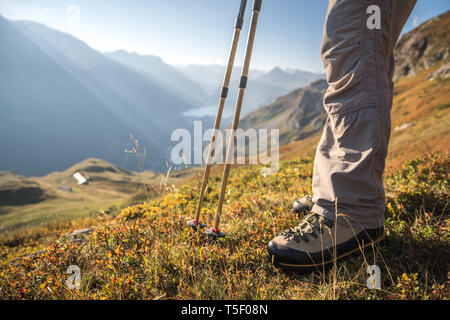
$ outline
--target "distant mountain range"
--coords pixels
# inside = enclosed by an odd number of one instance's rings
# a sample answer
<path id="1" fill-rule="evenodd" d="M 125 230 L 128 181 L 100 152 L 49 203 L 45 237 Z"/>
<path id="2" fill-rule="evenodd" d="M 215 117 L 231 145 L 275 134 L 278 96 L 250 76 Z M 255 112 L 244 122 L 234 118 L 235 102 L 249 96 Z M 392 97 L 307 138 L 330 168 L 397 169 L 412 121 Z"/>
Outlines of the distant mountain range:
<path id="1" fill-rule="evenodd" d="M 217 89 L 222 83 L 226 66 L 220 65 L 198 65 L 193 64 L 189 65 L 175 65 L 174 67 L 176 68 L 192 81 L 193 81 L 199 84 L 207 94 L 213 95 Z M 235 65 L 232 72 L 231 78 L 231 82 L 238 81 L 240 74 L 240 67 Z"/>
<path id="2" fill-rule="evenodd" d="M 62 170 L 73 164 L 92 157 L 100 158 L 130 170 L 137 170 L 137 160 L 123 150 L 130 147 L 130 133 L 138 139 L 141 147 L 146 149 L 145 170 L 165 171 L 172 144 L 170 139 L 172 131 L 177 128 L 192 129 L 194 120 L 202 120 L 204 129 L 212 126 L 224 74 L 225 66 L 171 66 L 158 57 L 127 52 L 123 50 L 101 53 L 72 36 L 31 21 L 10 21 L 0 16 L 0 135 L 0 170 L 12 171 L 25 176 L 41 176 L 53 171 Z M 252 68 L 242 114 L 253 111 L 295 88 L 323 77 L 323 75 L 300 71 L 276 68 L 269 72 Z M 235 65 L 225 112 L 230 117 L 233 113 L 241 67 Z M 211 109 L 209 113 L 197 115 L 196 110 L 203 107 Z M 226 117 L 222 120 L 225 126 L 230 119 Z M 190 116 L 183 115 L 190 111 Z"/>
<path id="3" fill-rule="evenodd" d="M 124 167 L 134 169 L 136 160 L 124 153 L 124 148 L 128 147 L 130 134 L 136 136 L 149 153 L 146 161 L 147 169 L 162 170 L 169 155 L 171 133 L 173 129 L 190 125 L 181 115 L 184 111 L 195 107 L 160 84 L 92 49 L 84 43 L 69 35 L 54 30 L 37 23 L 24 21 L 13 22 L 0 17 L 0 106 L 0 146 L 2 153 L 0 160 L 0 170 L 10 170 L 25 175 L 42 175 L 55 170 L 61 170 L 72 164 L 90 157 L 102 158 Z"/>
<path id="4" fill-rule="evenodd" d="M 184 100 L 194 106 L 202 106 L 212 102 L 212 97 L 205 93 L 204 89 L 197 83 L 186 76 L 175 68 L 170 65 L 165 63 L 161 58 L 153 55 L 142 55 L 135 53 L 131 53 L 124 50 L 103 53 L 108 57 L 136 71 L 143 75 L 151 81 L 156 82 L 162 85 L 172 93 L 179 96 Z"/>
<path id="5" fill-rule="evenodd" d="M 257 69 L 251 69 L 249 73 L 249 79 L 242 110 L 242 116 L 272 102 L 278 97 L 286 94 L 295 89 L 301 88 L 318 79 L 324 79 L 325 75 L 323 74 L 292 69 L 286 70 L 277 67 L 269 71 L 265 71 Z M 225 70 L 225 66 L 213 65 L 189 65 L 185 66 L 175 66 L 191 80 L 201 84 L 205 92 L 210 92 L 214 98 L 220 95 L 222 81 Z M 224 113 L 225 117 L 224 122 L 229 121 L 234 111 L 240 75 L 241 75 L 241 66 L 234 66 L 229 89 L 229 95 L 226 102 Z M 215 102 L 209 106 L 208 115 L 215 115 L 216 111 Z M 205 109 L 201 109 L 199 115 L 205 113 Z M 189 114 L 197 114 L 194 112 L 189 112 Z"/>
<path id="6" fill-rule="evenodd" d="M 324 74 L 310 72 L 292 69 L 283 70 L 277 66 L 269 72 L 261 75 L 255 79 L 259 83 L 263 83 L 269 85 L 276 85 L 290 91 L 298 89 L 304 87 L 313 82 L 320 79 L 326 78 Z"/>

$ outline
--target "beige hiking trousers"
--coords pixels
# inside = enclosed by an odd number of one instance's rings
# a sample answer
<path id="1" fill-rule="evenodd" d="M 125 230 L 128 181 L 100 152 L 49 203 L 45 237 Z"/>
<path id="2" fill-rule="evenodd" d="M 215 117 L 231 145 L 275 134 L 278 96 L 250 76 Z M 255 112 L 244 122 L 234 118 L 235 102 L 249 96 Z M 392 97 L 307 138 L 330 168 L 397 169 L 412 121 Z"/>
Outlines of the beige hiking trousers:
<path id="1" fill-rule="evenodd" d="M 384 225 L 385 197 L 382 179 L 387 153 L 391 127 L 390 111 L 392 106 L 394 65 L 393 50 L 403 28 L 417 0 L 330 0 L 324 30 L 321 52 L 329 86 L 324 97 L 324 104 L 328 117 L 315 156 L 313 180 L 313 206 L 312 211 L 343 224 L 348 222 L 355 227 L 367 229 L 378 228 Z"/>

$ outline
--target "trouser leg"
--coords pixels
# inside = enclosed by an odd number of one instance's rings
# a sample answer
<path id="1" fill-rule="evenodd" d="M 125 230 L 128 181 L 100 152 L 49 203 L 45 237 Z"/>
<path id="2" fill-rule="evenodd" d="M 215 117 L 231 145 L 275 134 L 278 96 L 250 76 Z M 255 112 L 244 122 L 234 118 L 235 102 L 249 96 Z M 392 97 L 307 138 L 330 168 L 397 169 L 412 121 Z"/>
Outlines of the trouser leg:
<path id="1" fill-rule="evenodd" d="M 390 114 L 392 103 L 393 86 L 392 82 L 393 68 L 393 49 L 404 26 L 417 0 L 330 0 L 324 30 L 321 52 L 329 86 L 324 98 L 324 104 L 328 117 L 316 153 L 313 178 L 313 212 L 323 215 L 340 223 L 349 223 L 353 226 L 368 229 L 378 228 L 384 224 L 385 197 L 382 179 L 390 134 Z M 368 6 L 376 5 L 379 9 L 380 28 L 369 29 L 367 20 L 377 12 L 372 11 L 368 12 Z"/>

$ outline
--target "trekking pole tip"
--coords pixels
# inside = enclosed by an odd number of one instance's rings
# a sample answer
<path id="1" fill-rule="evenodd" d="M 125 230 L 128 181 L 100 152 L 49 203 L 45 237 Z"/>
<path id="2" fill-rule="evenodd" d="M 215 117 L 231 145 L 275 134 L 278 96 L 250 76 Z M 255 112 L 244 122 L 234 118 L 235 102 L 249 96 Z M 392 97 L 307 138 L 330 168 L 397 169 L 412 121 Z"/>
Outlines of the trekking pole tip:
<path id="1" fill-rule="evenodd" d="M 226 234 L 218 229 L 213 228 L 209 228 L 204 232 L 206 233 L 208 237 L 215 239 L 220 238 L 225 238 L 226 236 Z"/>
<path id="2" fill-rule="evenodd" d="M 200 228 L 201 229 L 205 228 L 207 225 L 203 223 L 198 220 L 194 219 L 187 221 L 187 225 L 194 229 Z"/>

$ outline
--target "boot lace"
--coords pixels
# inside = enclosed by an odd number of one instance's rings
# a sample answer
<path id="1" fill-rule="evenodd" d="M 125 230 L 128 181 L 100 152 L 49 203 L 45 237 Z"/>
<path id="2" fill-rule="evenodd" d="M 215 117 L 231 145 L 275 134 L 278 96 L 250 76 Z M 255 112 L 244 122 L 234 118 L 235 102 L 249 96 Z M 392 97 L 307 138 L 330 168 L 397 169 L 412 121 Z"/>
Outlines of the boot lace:
<path id="1" fill-rule="evenodd" d="M 308 235 L 315 240 L 318 236 L 316 231 L 323 233 L 323 227 L 326 226 L 330 228 L 333 226 L 333 221 L 314 213 L 312 213 L 305 217 L 296 227 L 284 231 L 280 234 L 286 239 L 294 239 L 294 241 L 299 242 L 302 240 L 307 243 L 309 242 Z"/>

